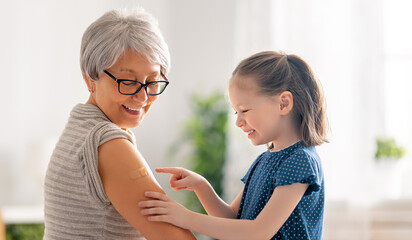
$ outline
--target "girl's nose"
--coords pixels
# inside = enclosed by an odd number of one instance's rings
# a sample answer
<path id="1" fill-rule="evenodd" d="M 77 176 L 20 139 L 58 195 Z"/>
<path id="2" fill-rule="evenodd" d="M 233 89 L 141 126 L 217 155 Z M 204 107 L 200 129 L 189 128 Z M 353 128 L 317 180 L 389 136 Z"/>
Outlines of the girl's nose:
<path id="1" fill-rule="evenodd" d="M 244 121 L 239 115 L 238 113 L 236 120 L 236 126 L 238 127 L 242 127 L 244 125 Z"/>

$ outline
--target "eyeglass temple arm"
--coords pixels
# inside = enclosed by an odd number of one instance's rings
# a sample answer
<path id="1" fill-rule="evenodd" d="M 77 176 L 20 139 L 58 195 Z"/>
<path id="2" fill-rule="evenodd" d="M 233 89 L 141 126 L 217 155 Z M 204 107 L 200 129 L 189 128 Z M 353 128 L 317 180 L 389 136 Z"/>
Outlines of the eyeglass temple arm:
<path id="1" fill-rule="evenodd" d="M 117 82 L 119 80 L 117 78 L 112 75 L 112 74 L 105 70 L 102 71 L 107 74 L 109 76 L 114 80 Z M 168 81 L 168 80 L 164 74 L 162 74 L 164 73 L 160 71 L 161 76 L 167 81 Z"/>
<path id="2" fill-rule="evenodd" d="M 105 73 L 110 77 L 117 82 L 116 76 L 115 78 L 111 73 L 107 72 L 109 71 L 104 70 L 103 72 Z"/>
<path id="3" fill-rule="evenodd" d="M 164 75 L 162 71 L 160 71 L 161 76 L 167 81 L 168 81 L 168 80 L 165 75 Z"/>

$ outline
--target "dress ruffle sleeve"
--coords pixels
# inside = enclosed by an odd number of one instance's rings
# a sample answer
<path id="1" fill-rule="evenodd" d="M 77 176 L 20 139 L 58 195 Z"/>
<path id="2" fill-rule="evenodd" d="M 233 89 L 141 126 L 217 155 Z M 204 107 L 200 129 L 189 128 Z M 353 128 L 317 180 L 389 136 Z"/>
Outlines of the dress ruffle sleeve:
<path id="1" fill-rule="evenodd" d="M 309 186 L 304 195 L 309 195 L 313 192 L 317 192 L 321 187 L 323 177 L 320 164 L 320 160 L 303 150 L 298 150 L 282 162 L 276 172 L 274 172 L 274 186 L 290 185 L 295 183 L 299 183 L 308 184 Z"/>

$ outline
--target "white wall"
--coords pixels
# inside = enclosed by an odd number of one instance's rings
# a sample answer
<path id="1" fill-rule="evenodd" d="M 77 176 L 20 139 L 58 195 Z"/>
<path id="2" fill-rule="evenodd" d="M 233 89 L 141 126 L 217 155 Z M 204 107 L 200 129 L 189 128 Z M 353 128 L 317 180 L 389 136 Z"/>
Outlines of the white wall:
<path id="1" fill-rule="evenodd" d="M 296 53 L 306 59 L 310 64 L 322 83 L 324 88 L 331 131 L 329 137 L 331 143 L 322 145 L 318 149 L 322 157 L 328 189 L 328 197 L 335 199 L 348 199 L 352 201 L 359 202 L 369 198 L 371 193 L 368 188 L 368 183 L 359 181 L 364 175 L 369 175 L 368 170 L 373 161 L 374 142 L 375 136 L 384 132 L 384 112 L 381 107 L 384 101 L 382 94 L 383 90 L 383 55 L 381 11 L 380 1 L 365 0 L 361 1 L 319 1 L 307 2 L 303 4 L 298 1 L 276 1 L 275 10 L 275 20 L 279 19 L 276 25 L 277 40 L 275 44 L 277 48 Z M 287 14 L 293 10 L 293 15 Z"/>
<path id="2" fill-rule="evenodd" d="M 258 51 L 270 49 L 296 53 L 307 60 L 323 83 L 328 104 L 328 112 L 332 130 L 331 143 L 319 148 L 323 160 L 328 189 L 327 196 L 331 199 L 354 199 L 360 202 L 367 198 L 373 181 L 362 182 L 373 163 L 374 136 L 385 133 L 395 136 L 411 149 L 412 112 L 402 105 L 410 102 L 408 68 L 409 62 L 397 63 L 405 57 L 412 60 L 410 49 L 394 49 L 384 44 L 401 44 L 404 38 L 402 30 L 393 31 L 391 25 L 387 27 L 385 17 L 396 15 L 397 9 L 387 7 L 406 3 L 402 0 L 396 0 L 396 4 L 391 5 L 392 0 L 373 1 L 321 0 L 303 2 L 299 0 L 280 1 L 224 0 L 197 1 L 189 0 L 106 0 L 102 1 L 0 0 L 0 7 L 0 115 L 0 205 L 19 204 L 42 204 L 41 188 L 44 171 L 50 153 L 65 124 L 71 108 L 77 103 L 86 101 L 88 93 L 81 76 L 79 64 L 79 52 L 81 36 L 88 25 L 110 8 L 142 6 L 156 17 L 171 51 L 172 67 L 169 77 L 171 84 L 146 117 L 141 126 L 135 129 L 138 147 L 152 168 L 171 164 L 166 154 L 167 149 L 177 138 L 181 124 L 189 115 L 190 95 L 194 92 L 209 93 L 217 89 L 225 91 L 228 78 L 238 61 Z M 226 168 L 226 197 L 229 201 L 242 187 L 239 179 L 262 148 L 252 147 L 246 138 L 234 126 L 231 118 L 229 159 Z M 408 23 L 407 13 L 400 12 L 396 23 Z M 167 188 L 167 176 L 159 176 L 160 183 Z M 411 179 L 404 177 L 404 186 L 410 186 Z M 404 197 L 412 196 L 412 192 L 404 188 Z M 406 159 L 411 172 L 410 153 Z M 387 58 L 394 60 L 386 65 Z M 388 72 L 399 72 L 396 76 Z"/>
<path id="3" fill-rule="evenodd" d="M 297 54 L 307 60 L 322 83 L 324 88 L 331 131 L 329 135 L 330 142 L 317 148 L 322 159 L 325 175 L 327 201 L 345 201 L 359 205 L 370 205 L 389 197 L 411 198 L 412 194 L 411 190 L 412 156 L 410 152 L 412 148 L 411 142 L 412 112 L 408 106 L 411 101 L 411 95 L 407 93 L 412 86 L 408 72 L 412 59 L 410 44 L 406 44 L 411 38 L 405 27 L 411 27 L 411 18 L 406 9 L 410 9 L 408 1 L 372 0 L 334 0 L 330 1 L 322 0 L 309 1 L 291 0 L 278 0 L 269 2 L 245 1 L 237 4 L 238 10 L 237 26 L 235 56 L 244 55 L 253 48 L 252 52 L 267 48 Z M 228 199 L 232 199 L 237 193 L 242 184 L 237 181 L 243 174 L 244 162 L 250 162 L 260 149 L 251 147 L 248 141 L 242 140 L 242 135 L 231 129 L 231 141 L 228 161 L 233 169 L 228 168 L 226 187 Z M 401 145 L 406 147 L 409 153 L 393 173 L 387 167 L 382 173 L 374 158 L 376 148 L 374 139 L 380 136 L 395 137 Z"/>
<path id="4" fill-rule="evenodd" d="M 172 67 L 169 77 L 171 83 L 139 127 L 135 129 L 139 149 L 153 168 L 173 164 L 179 164 L 177 159 L 169 159 L 166 153 L 172 143 L 178 140 L 178 135 L 181 131 L 182 122 L 186 120 L 190 113 L 190 97 L 193 93 L 208 94 L 217 90 L 224 91 L 233 67 L 234 43 L 234 18 L 235 14 L 233 10 L 235 0 L 225 1 L 214 0 L 207 1 L 173 0 L 168 10 L 170 15 L 168 22 L 169 29 L 166 38 L 170 49 L 172 61 Z M 159 174 L 157 179 L 167 187 L 169 176 Z"/>
<path id="5" fill-rule="evenodd" d="M 142 6 L 156 17 L 170 49 L 172 57 L 172 68 L 169 77 L 171 84 L 147 116 L 142 125 L 135 130 L 138 147 L 152 167 L 162 166 L 166 158 L 166 152 L 171 143 L 176 140 L 180 125 L 189 113 L 189 97 L 195 91 L 205 94 L 224 87 L 232 69 L 234 13 L 232 9 L 235 1 L 191 1 L 187 0 L 167 1 L 156 0 L 92 1 L 64 1 L 42 0 L 36 1 L 2 0 L 0 4 L 1 22 L 0 53 L 1 73 L 0 102 L 1 106 L 0 129 L 0 205 L 19 204 L 37 204 L 42 202 L 41 189 L 44 171 L 50 154 L 65 124 L 71 108 L 77 103 L 87 101 L 88 93 L 81 76 L 79 65 L 79 53 L 81 36 L 89 24 L 111 8 Z"/>

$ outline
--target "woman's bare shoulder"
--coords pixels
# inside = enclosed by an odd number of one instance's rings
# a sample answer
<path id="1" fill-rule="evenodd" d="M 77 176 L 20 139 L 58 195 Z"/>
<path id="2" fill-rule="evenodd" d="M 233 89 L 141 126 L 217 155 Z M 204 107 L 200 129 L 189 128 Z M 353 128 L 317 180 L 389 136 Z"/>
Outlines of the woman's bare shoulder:
<path id="1" fill-rule="evenodd" d="M 138 202 L 149 199 L 143 195 L 147 191 L 155 191 L 165 193 L 158 183 L 144 158 L 132 143 L 126 139 L 119 138 L 108 141 L 99 147 L 98 152 L 98 164 L 99 174 L 103 184 L 105 192 L 111 202 L 116 209 L 130 224 L 134 226 L 148 239 L 164 239 L 164 236 L 168 236 L 168 239 L 196 239 L 191 232 L 166 223 L 160 223 L 150 222 L 140 213 L 141 209 L 138 206 Z"/>

